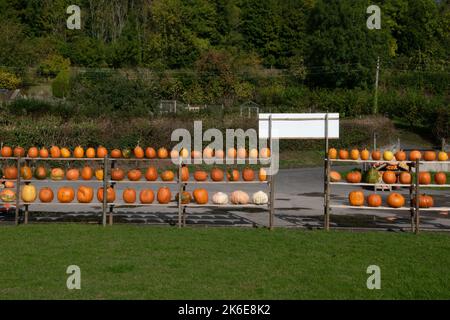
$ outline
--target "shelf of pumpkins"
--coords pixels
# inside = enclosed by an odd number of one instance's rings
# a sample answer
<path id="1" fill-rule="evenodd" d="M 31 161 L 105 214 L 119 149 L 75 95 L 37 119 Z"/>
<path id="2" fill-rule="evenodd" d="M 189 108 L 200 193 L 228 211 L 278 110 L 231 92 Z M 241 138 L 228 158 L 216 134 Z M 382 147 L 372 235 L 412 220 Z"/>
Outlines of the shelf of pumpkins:
<path id="1" fill-rule="evenodd" d="M 377 150 L 371 153 L 366 149 L 362 151 L 355 149 L 350 151 L 331 148 L 328 152 L 328 156 L 325 160 L 326 165 L 325 170 L 326 177 L 325 186 L 325 227 L 329 230 L 329 219 L 328 208 L 368 210 L 415 211 L 416 221 L 416 232 L 418 232 L 418 219 L 419 211 L 450 211 L 450 207 L 435 207 L 433 198 L 425 194 L 420 194 L 419 190 L 423 188 L 450 188 L 450 184 L 447 183 L 447 172 L 440 172 L 432 173 L 425 171 L 420 171 L 420 165 L 427 164 L 435 164 L 446 165 L 450 164 L 448 152 L 443 151 L 437 152 L 429 150 L 423 153 L 417 150 L 411 151 L 408 158 L 406 152 L 401 150 L 395 153 L 388 150 L 383 153 Z M 366 197 L 363 190 L 354 191 L 350 192 L 348 200 L 350 204 L 331 204 L 329 199 L 330 191 L 329 186 L 340 186 L 370 187 L 379 188 L 408 188 L 410 192 L 410 200 L 408 206 L 404 196 L 396 192 L 391 192 L 387 198 L 387 206 L 383 206 L 381 195 L 374 193 Z M 348 173 L 344 182 L 339 172 L 330 170 L 332 163 L 347 163 L 366 164 L 374 166 L 381 165 L 385 167 L 384 173 L 374 171 L 378 176 L 371 178 L 377 182 L 363 182 L 363 176 L 360 172 L 355 170 Z M 412 168 L 419 170 L 418 183 L 412 173 Z M 419 204 L 414 200 L 419 197 Z"/>
<path id="2" fill-rule="evenodd" d="M 22 147 L 11 148 L 2 144 L 0 161 L 13 162 L 17 165 L 8 165 L 5 169 L 5 176 L 0 175 L 0 183 L 7 185 L 0 193 L 0 204 L 16 204 L 16 224 L 18 217 L 18 208 L 22 206 L 26 208 L 26 223 L 28 219 L 28 206 L 80 206 L 101 207 L 105 216 L 108 207 L 110 211 L 110 224 L 112 224 L 113 208 L 148 207 L 178 208 L 180 213 L 183 208 L 210 207 L 235 208 L 260 208 L 269 205 L 269 196 L 260 190 L 251 197 L 243 191 L 237 190 L 232 192 L 230 196 L 220 192 L 211 197 L 213 202 L 209 201 L 208 191 L 204 189 L 195 189 L 192 195 L 185 191 L 186 186 L 193 185 L 225 184 L 229 185 L 250 184 L 270 185 L 263 167 L 255 176 L 255 171 L 249 168 L 250 165 L 270 163 L 270 151 L 266 148 L 260 151 L 254 150 L 250 152 L 232 149 L 228 150 L 226 155 L 219 150 L 217 158 L 207 149 L 202 152 L 169 151 L 163 147 L 157 150 L 149 147 L 145 150 L 138 145 L 133 151 L 115 149 L 109 152 L 103 147 L 84 149 L 78 145 L 72 152 L 68 149 L 54 146 L 50 149 L 31 147 L 26 155 Z M 202 169 L 193 174 L 193 181 L 186 163 L 188 157 L 208 165 L 227 166 L 244 163 L 248 166 L 242 170 L 242 181 L 238 169 L 233 169 L 229 174 L 215 166 L 211 171 L 211 180 L 208 179 L 209 173 Z M 48 170 L 41 162 L 67 162 L 72 163 L 85 162 L 84 168 L 80 169 L 73 166 L 64 171 L 63 164 Z M 70 184 L 75 183 L 81 185 L 75 188 L 65 186 L 57 187 L 56 197 L 51 188 L 44 186 L 50 183 Z M 160 174 L 154 165 L 147 167 L 145 174 L 137 167 L 145 163 L 155 163 L 164 167 Z M 147 186 L 156 185 L 160 186 L 156 193 L 151 189 L 143 189 L 138 195 L 132 185 Z M 116 201 L 115 185 L 127 185 L 122 194 L 122 201 Z M 171 195 L 170 185 L 179 187 L 175 198 Z M 128 170 L 122 169 L 123 163 L 131 164 L 132 169 Z M 92 184 L 100 184 L 97 190 L 87 185 Z M 34 173 L 29 163 L 37 163 Z M 43 184 L 38 193 L 35 184 Z M 91 168 L 90 163 L 96 164 L 97 169 Z M 171 163 L 174 170 L 166 169 Z M 36 175 L 38 168 L 43 171 Z M 97 192 L 97 203 L 94 199 Z M 177 198 L 181 192 L 181 200 Z M 102 200 L 106 197 L 107 201 Z"/>

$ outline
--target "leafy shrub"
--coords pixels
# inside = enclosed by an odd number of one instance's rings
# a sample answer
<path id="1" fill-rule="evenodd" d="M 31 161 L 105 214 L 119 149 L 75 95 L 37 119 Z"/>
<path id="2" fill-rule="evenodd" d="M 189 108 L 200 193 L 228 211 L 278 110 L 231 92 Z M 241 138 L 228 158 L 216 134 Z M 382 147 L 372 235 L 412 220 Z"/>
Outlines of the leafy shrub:
<path id="1" fill-rule="evenodd" d="M 38 67 L 38 74 L 45 77 L 55 77 L 63 71 L 68 71 L 70 66 L 70 60 L 56 54 L 51 54 L 53 55 L 49 55 L 46 59 L 42 61 Z"/>
<path id="2" fill-rule="evenodd" d="M 10 115 L 19 116 L 28 116 L 34 119 L 44 116 L 48 115 L 57 116 L 67 120 L 78 112 L 68 103 L 59 103 L 55 104 L 48 102 L 40 100 L 28 99 L 18 99 L 7 105 L 7 110 Z"/>
<path id="3" fill-rule="evenodd" d="M 0 89 L 6 89 L 13 90 L 19 87 L 20 83 L 21 83 L 20 79 L 13 74 L 6 71 L 0 69 Z"/>
<path id="4" fill-rule="evenodd" d="M 59 73 L 52 83 L 52 88 L 53 96 L 57 97 L 58 98 L 65 98 L 68 94 L 70 89 L 69 85 L 70 81 L 70 76 L 69 71 L 65 70 L 63 70 L 59 72 Z"/>

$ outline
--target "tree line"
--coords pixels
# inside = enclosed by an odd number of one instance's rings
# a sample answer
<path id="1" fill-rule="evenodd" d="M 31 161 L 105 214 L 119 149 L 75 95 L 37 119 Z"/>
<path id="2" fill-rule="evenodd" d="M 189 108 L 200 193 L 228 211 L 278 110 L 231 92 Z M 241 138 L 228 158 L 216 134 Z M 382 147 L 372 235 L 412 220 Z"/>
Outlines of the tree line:
<path id="1" fill-rule="evenodd" d="M 31 66 L 53 59 L 67 59 L 72 66 L 96 68 L 128 68 L 141 67 L 156 70 L 193 70 L 209 75 L 215 67 L 198 65 L 218 52 L 251 69 L 255 67 L 286 70 L 296 79 L 311 86 L 328 87 L 369 87 L 373 85 L 373 72 L 377 58 L 381 58 L 383 66 L 406 70 L 441 70 L 447 68 L 450 48 L 449 34 L 450 16 L 449 1 L 423 0 L 79 0 L 75 3 L 81 7 L 82 30 L 68 30 L 66 26 L 66 9 L 74 0 L 0 0 L 0 65 L 20 72 Z M 382 30 L 368 30 L 366 26 L 367 15 L 366 8 L 373 3 L 379 5 L 382 12 Z"/>

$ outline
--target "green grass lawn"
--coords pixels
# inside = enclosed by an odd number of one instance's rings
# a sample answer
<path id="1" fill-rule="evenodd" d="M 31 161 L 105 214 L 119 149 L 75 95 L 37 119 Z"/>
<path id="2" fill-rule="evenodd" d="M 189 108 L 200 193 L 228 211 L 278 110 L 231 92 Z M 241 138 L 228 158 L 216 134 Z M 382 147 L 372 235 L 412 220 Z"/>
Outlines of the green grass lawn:
<path id="1" fill-rule="evenodd" d="M 234 299 L 411 299 L 450 299 L 450 236 L 446 234 L 425 234 L 418 235 L 381 232 L 366 233 L 309 231 L 278 229 L 272 232 L 262 229 L 218 228 L 184 229 L 119 225 L 105 228 L 92 225 L 72 225 L 52 224 L 0 228 L 0 299 Z M 81 269 L 81 290 L 69 291 L 66 287 L 66 268 L 70 265 L 78 265 Z M 367 290 L 366 285 L 367 276 L 366 270 L 369 265 L 377 265 L 381 267 L 382 290 Z"/>

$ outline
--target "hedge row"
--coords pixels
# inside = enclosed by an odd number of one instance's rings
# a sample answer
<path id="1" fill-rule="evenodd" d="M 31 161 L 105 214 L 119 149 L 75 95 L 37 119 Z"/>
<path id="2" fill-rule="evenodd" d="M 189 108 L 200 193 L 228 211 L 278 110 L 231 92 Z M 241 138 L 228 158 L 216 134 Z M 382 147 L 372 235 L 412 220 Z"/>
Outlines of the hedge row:
<path id="1" fill-rule="evenodd" d="M 171 135 L 174 129 L 187 128 L 192 134 L 194 118 L 187 118 L 183 120 L 175 117 L 167 117 L 156 119 L 135 118 L 126 120 L 120 119 L 87 119 L 75 121 L 71 120 L 66 121 L 60 117 L 52 116 L 46 116 L 36 119 L 29 117 L 19 117 L 13 120 L 4 118 L 0 126 L 0 141 L 12 146 L 20 145 L 25 147 L 36 146 L 49 146 L 53 145 L 74 147 L 78 145 L 87 146 L 94 146 L 103 145 L 110 149 L 114 148 L 135 147 L 138 143 L 144 146 L 172 146 L 176 143 L 171 142 Z M 340 147 L 371 147 L 373 132 L 378 132 L 380 143 L 390 143 L 395 140 L 395 130 L 390 120 L 380 117 L 367 118 L 342 121 L 341 130 L 341 138 L 332 142 L 333 146 Z M 204 118 L 202 125 L 204 131 L 209 128 L 216 128 L 222 131 L 225 137 L 225 130 L 232 128 L 246 130 L 250 128 L 257 128 L 257 123 L 255 119 L 251 120 L 243 118 L 225 117 L 223 118 Z M 281 143 L 282 150 L 321 150 L 324 145 L 323 140 L 288 140 Z M 209 143 L 205 142 L 205 146 Z"/>

